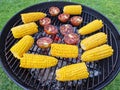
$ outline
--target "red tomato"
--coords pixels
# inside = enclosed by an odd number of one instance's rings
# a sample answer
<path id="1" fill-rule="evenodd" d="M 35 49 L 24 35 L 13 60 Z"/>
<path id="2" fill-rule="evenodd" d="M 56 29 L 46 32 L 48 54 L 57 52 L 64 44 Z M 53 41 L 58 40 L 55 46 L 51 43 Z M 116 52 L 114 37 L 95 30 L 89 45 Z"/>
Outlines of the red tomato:
<path id="1" fill-rule="evenodd" d="M 64 14 L 60 14 L 58 17 L 59 20 L 64 23 L 68 21 L 70 16 L 71 15 L 67 14 L 63 13 Z"/>
<path id="2" fill-rule="evenodd" d="M 60 9 L 57 7 L 52 6 L 51 8 L 50 6 L 49 12 L 51 15 L 52 16 L 56 16 L 60 13 Z"/>
<path id="3" fill-rule="evenodd" d="M 39 22 L 41 26 L 43 26 L 51 24 L 51 19 L 47 17 L 40 19 Z"/>
<path id="4" fill-rule="evenodd" d="M 64 37 L 64 42 L 67 44 L 73 45 L 78 43 L 79 41 L 79 36 L 77 34 L 73 33 L 68 33 L 70 34 L 66 34 Z"/>
<path id="5" fill-rule="evenodd" d="M 70 20 L 71 24 L 75 26 L 78 26 L 82 23 L 83 19 L 82 17 L 78 16 L 73 16 Z"/>
<path id="6" fill-rule="evenodd" d="M 46 25 L 45 27 L 44 25 L 44 30 L 47 34 L 54 35 L 58 33 L 58 30 L 56 26 L 52 25 Z"/>
<path id="7" fill-rule="evenodd" d="M 74 29 L 73 29 L 72 25 L 68 24 L 63 24 L 65 25 L 60 26 L 60 31 L 62 35 L 68 34 L 73 32 Z"/>
<path id="8" fill-rule="evenodd" d="M 41 37 L 43 38 L 39 38 L 36 43 L 37 43 L 38 47 L 43 48 L 49 48 L 53 41 L 51 38 L 47 37 Z"/>

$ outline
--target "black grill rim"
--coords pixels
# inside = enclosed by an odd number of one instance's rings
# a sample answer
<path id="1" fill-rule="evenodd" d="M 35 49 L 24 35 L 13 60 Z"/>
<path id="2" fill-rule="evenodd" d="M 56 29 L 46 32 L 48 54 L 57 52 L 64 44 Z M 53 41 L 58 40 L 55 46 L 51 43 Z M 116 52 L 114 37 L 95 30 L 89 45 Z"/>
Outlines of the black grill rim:
<path id="1" fill-rule="evenodd" d="M 62 1 L 55 1 L 53 2 L 45 2 L 33 5 L 22 10 L 16 14 L 7 22 L 2 31 L 0 37 L 0 48 L 1 46 L 0 51 L 0 62 L 3 69 L 8 76 L 18 85 L 24 89 L 30 89 L 30 87 L 29 86 L 24 84 L 25 83 L 21 83 L 17 77 L 15 77 L 14 73 L 10 72 L 7 63 L 6 65 L 5 56 L 5 49 L 4 51 L 5 47 L 5 38 L 6 38 L 9 31 L 8 29 L 7 31 L 7 28 L 11 28 L 14 22 L 19 18 L 20 18 L 20 13 L 26 12 L 27 11 L 28 13 L 29 9 L 33 8 L 32 7 L 36 8 L 40 5 L 53 4 L 51 5 L 62 4 L 60 5 L 67 4 L 65 5 L 72 4 L 77 4 L 79 5 L 79 3 L 70 2 Z M 80 5 L 83 5 L 81 6 L 88 8 L 85 10 L 90 11 L 92 11 L 92 14 L 96 14 L 94 15 L 98 16 L 104 20 L 104 22 L 108 24 L 111 29 L 114 30 L 111 32 L 117 34 L 115 35 L 116 41 L 118 41 L 117 45 L 119 46 L 120 44 L 120 35 L 117 29 L 116 28 L 109 19 L 97 11 L 92 9 L 91 8 L 81 4 Z M 105 81 L 95 88 L 93 89 L 101 89 L 107 85 L 116 77 L 119 72 L 120 64 L 120 60 L 116 66 L 115 65 L 115 69 L 114 71 Z M 118 48 L 118 53 L 120 53 L 120 48 Z M 118 54 L 118 59 L 120 59 L 120 57 Z"/>

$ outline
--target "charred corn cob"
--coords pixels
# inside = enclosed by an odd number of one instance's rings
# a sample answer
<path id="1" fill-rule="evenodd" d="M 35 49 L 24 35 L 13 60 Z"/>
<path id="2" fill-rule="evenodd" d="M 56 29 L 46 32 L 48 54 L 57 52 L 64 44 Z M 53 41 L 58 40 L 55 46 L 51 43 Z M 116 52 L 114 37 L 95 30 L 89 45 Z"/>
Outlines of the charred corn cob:
<path id="1" fill-rule="evenodd" d="M 90 50 L 84 52 L 81 57 L 82 61 L 84 61 L 89 62 L 103 59 L 109 57 L 113 55 L 113 51 L 112 47 L 106 44 L 105 43 L 104 45 L 94 48 Z"/>
<path id="2" fill-rule="evenodd" d="M 79 29 L 78 33 L 82 35 L 84 35 L 89 34 L 98 30 L 102 28 L 103 27 L 103 23 L 102 20 L 99 20 L 97 19 L 91 22 Z"/>
<path id="3" fill-rule="evenodd" d="M 77 15 L 82 13 L 82 6 L 80 5 L 66 5 L 68 6 L 64 6 L 63 11 L 64 13 L 72 15 Z"/>
<path id="4" fill-rule="evenodd" d="M 27 35 L 28 36 L 25 36 L 13 46 L 12 47 L 10 50 L 13 54 L 14 56 L 15 57 L 19 59 L 22 58 L 23 54 L 29 50 L 32 46 L 34 42 L 34 40 L 31 36 Z"/>
<path id="5" fill-rule="evenodd" d="M 14 27 L 11 29 L 12 33 L 15 39 L 16 38 L 20 38 L 26 35 L 31 35 L 38 32 L 38 28 L 36 27 L 38 27 L 36 23 L 32 22 L 32 23 L 25 24 Z"/>
<path id="6" fill-rule="evenodd" d="M 21 14 L 22 21 L 25 23 L 33 22 L 45 17 L 47 15 L 45 13 L 41 12 L 28 12 L 30 13 L 25 13 Z"/>
<path id="7" fill-rule="evenodd" d="M 81 63 L 79 63 L 65 66 L 57 70 L 56 71 L 56 79 L 60 81 L 65 81 L 76 80 L 88 78 L 89 74 L 85 63 L 83 62 Z"/>
<path id="8" fill-rule="evenodd" d="M 82 49 L 84 50 L 88 50 L 103 44 L 107 42 L 107 35 L 105 33 L 101 32 L 98 33 L 93 35 L 86 38 L 82 40 L 80 44 Z"/>
<path id="9" fill-rule="evenodd" d="M 56 58 L 48 56 L 43 55 L 39 55 L 35 54 L 37 55 L 33 54 L 25 54 L 24 53 L 23 58 L 20 59 L 20 67 L 25 68 L 46 68 L 51 67 L 56 65 L 58 61 Z"/>
<path id="10" fill-rule="evenodd" d="M 62 57 L 67 58 L 76 58 L 78 55 L 78 47 L 73 45 L 59 44 L 53 43 L 55 44 L 51 44 L 51 51 L 50 52 L 52 56 Z"/>

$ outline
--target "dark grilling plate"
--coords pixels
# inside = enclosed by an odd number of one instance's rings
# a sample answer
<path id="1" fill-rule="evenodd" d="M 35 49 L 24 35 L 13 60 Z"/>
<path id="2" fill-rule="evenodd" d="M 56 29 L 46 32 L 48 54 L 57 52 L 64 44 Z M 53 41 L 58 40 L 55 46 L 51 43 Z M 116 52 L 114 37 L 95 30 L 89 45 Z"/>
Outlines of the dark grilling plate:
<path id="1" fill-rule="evenodd" d="M 67 2 L 44 2 L 46 3 L 41 3 L 27 8 L 21 11 L 11 18 L 7 23 L 3 29 L 0 38 L 0 54 L 2 66 L 4 70 L 7 74 L 12 80 L 23 88 L 26 89 L 42 89 L 47 90 L 45 89 L 58 90 L 68 90 L 68 89 L 72 90 L 76 89 L 80 90 L 80 89 L 84 90 L 91 89 L 101 89 L 113 80 L 118 73 L 119 72 L 120 60 L 119 61 L 120 57 L 119 55 L 120 51 L 119 44 L 120 38 L 119 34 L 117 30 L 114 26 L 108 19 L 98 12 L 90 8 L 83 5 L 82 4 L 83 9 L 83 13 L 81 15 L 84 19 L 82 25 L 79 27 L 77 29 L 75 26 L 74 29 L 76 33 L 78 29 L 79 28 L 87 24 L 95 19 L 102 19 L 104 23 L 104 27 L 99 31 L 105 32 L 108 36 L 108 44 L 111 45 L 114 50 L 114 52 L 113 56 L 101 61 L 96 61 L 91 63 L 87 63 L 87 67 L 89 68 L 90 76 L 88 79 L 80 80 L 76 81 L 64 82 L 59 82 L 55 80 L 55 74 L 54 74 L 56 69 L 68 64 L 75 63 L 80 60 L 74 59 L 67 60 L 63 58 L 59 58 L 59 64 L 55 67 L 54 67 L 47 69 L 27 69 L 19 68 L 19 60 L 15 59 L 9 50 L 18 40 L 13 37 L 10 30 L 13 27 L 22 24 L 21 18 L 20 15 L 21 13 L 37 11 L 41 11 L 47 13 L 48 15 L 52 20 L 52 24 L 57 26 L 59 29 L 59 26 L 63 24 L 58 21 L 57 17 L 51 17 L 48 12 L 48 8 L 52 6 L 56 6 L 60 8 L 62 13 L 63 6 L 71 4 L 75 4 L 77 3 Z M 29 54 L 30 53 L 49 54 L 49 49 L 47 50 L 39 49 L 35 43 L 32 48 L 29 50 Z M 39 27 L 39 33 L 37 33 L 34 35 L 32 36 L 36 39 L 35 40 L 38 38 L 47 35 L 42 31 L 44 30 L 40 31 L 41 27 Z M 80 39 L 82 39 L 86 37 L 87 36 L 81 36 Z M 81 53 L 84 52 L 80 49 L 79 50 L 81 55 Z M 58 34 L 58 37 L 59 35 L 62 39 L 62 35 Z M 63 42 L 61 41 L 60 41 L 61 43 Z"/>

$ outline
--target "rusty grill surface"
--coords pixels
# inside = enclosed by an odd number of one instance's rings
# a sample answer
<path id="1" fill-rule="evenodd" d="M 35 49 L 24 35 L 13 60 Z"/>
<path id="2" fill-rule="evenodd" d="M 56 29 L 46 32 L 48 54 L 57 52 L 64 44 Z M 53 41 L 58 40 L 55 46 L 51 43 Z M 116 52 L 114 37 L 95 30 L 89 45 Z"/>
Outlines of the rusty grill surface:
<path id="1" fill-rule="evenodd" d="M 15 58 L 14 57 L 10 51 L 10 48 L 19 40 L 14 38 L 10 30 L 12 27 L 22 24 L 21 18 L 20 17 L 20 13 L 34 11 L 40 11 L 44 12 L 48 14 L 48 17 L 50 17 L 52 21 L 52 25 L 54 25 L 58 27 L 59 30 L 59 28 L 63 23 L 60 22 L 57 18 L 58 17 L 52 17 L 49 15 L 48 8 L 51 6 L 58 6 L 61 10 L 61 14 L 64 5 L 72 4 L 76 4 L 75 3 L 65 2 L 50 2 L 48 3 L 44 3 L 32 6 L 22 11 L 15 16 L 8 22 L 3 30 L 4 32 L 6 27 L 8 25 L 8 26 L 9 26 L 5 35 L 4 33 L 3 49 L 3 53 L 1 53 L 1 55 L 3 66 L 5 70 L 12 79 L 24 88 L 30 89 L 43 90 L 75 90 L 83 90 L 96 89 L 100 89 L 102 88 L 111 81 L 115 77 L 118 72 L 119 65 L 118 64 L 119 60 L 118 62 L 119 55 L 118 57 L 119 50 L 118 45 L 117 39 L 118 41 L 118 35 L 119 35 L 117 31 L 114 27 L 115 26 L 109 26 L 112 24 L 106 18 L 99 13 L 85 6 L 83 6 L 83 11 L 81 15 L 79 15 L 83 17 L 83 23 L 78 27 L 74 27 L 74 32 L 77 33 L 78 29 L 83 26 L 92 21 L 95 19 L 102 19 L 104 23 L 104 27 L 99 31 L 105 32 L 108 36 L 108 44 L 111 45 L 114 50 L 114 52 L 113 56 L 103 60 L 99 61 L 92 62 L 90 63 L 86 63 L 87 66 L 89 71 L 90 75 L 88 79 L 79 80 L 75 81 L 60 82 L 55 79 L 55 73 L 56 69 L 60 68 L 63 66 L 79 62 L 81 62 L 81 55 L 83 52 L 79 45 L 78 44 L 79 50 L 79 54 L 78 58 L 74 59 L 64 58 L 58 58 L 59 62 L 58 63 L 55 67 L 53 67 L 46 69 L 24 69 L 19 67 L 19 60 L 18 60 Z M 43 49 L 39 48 L 36 44 L 36 40 L 41 37 L 45 36 L 50 37 L 57 43 L 64 43 L 63 38 L 63 37 L 59 32 L 57 35 L 53 36 L 45 34 L 42 27 L 41 28 L 38 22 L 36 22 L 39 26 L 39 32 L 33 35 L 35 42 L 33 46 L 28 52 L 29 53 L 34 53 L 46 55 L 50 55 L 49 50 L 50 52 L 50 48 L 48 49 Z M 84 39 L 86 37 L 90 35 L 85 35 L 87 36 L 80 36 L 80 40 Z M 10 25 L 7 24 L 11 23 L 9 22 L 13 22 Z M 57 40 L 55 39 L 59 37 L 59 39 Z M 69 23 L 71 22 L 66 22 Z M 114 28 L 114 32 L 113 30 Z"/>

